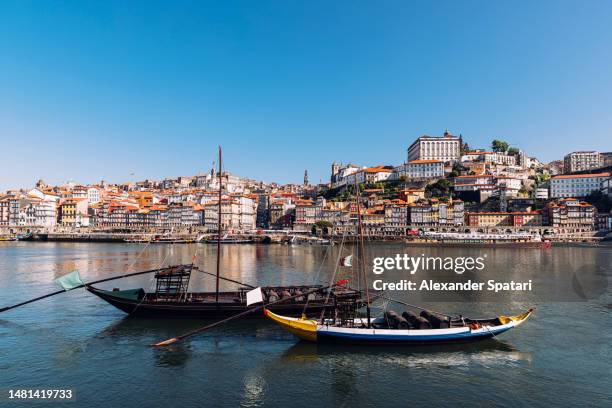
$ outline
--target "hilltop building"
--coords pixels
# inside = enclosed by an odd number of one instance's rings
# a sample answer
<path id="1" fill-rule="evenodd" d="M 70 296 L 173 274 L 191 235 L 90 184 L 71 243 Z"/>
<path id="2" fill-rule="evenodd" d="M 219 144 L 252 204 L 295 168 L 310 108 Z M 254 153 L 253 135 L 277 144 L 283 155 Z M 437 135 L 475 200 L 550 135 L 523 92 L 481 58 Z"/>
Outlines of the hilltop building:
<path id="1" fill-rule="evenodd" d="M 411 162 L 417 160 L 438 160 L 444 162 L 454 162 L 459 161 L 460 157 L 461 143 L 461 138 L 453 135 L 447 130 L 442 137 L 430 136 L 424 135 L 418 138 L 412 143 L 408 149 L 407 162 Z"/>

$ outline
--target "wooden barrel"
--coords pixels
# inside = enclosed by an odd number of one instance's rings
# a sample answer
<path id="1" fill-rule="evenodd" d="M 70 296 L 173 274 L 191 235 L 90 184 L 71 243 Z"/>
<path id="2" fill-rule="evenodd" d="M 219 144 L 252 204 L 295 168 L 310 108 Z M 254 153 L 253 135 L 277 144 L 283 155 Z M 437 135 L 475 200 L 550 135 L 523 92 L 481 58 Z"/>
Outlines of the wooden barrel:
<path id="1" fill-rule="evenodd" d="M 409 322 L 412 328 L 419 329 L 430 329 L 432 326 L 428 320 L 410 311 L 406 311 L 402 313 L 402 317 Z"/>
<path id="2" fill-rule="evenodd" d="M 294 296 L 296 296 L 295 301 L 299 303 L 299 302 L 303 302 L 304 300 L 303 292 L 299 289 L 296 289 L 294 293 Z"/>
<path id="3" fill-rule="evenodd" d="M 419 315 L 429 321 L 434 328 L 450 328 L 450 320 L 445 316 L 438 314 L 425 310 L 423 310 Z"/>
<path id="4" fill-rule="evenodd" d="M 394 311 L 391 310 L 386 312 L 385 317 L 391 328 L 405 330 L 412 328 L 410 324 L 404 317 L 400 316 Z"/>
<path id="5" fill-rule="evenodd" d="M 278 295 L 275 291 L 271 289 L 271 290 L 268 291 L 268 302 L 274 302 L 280 299 Z"/>

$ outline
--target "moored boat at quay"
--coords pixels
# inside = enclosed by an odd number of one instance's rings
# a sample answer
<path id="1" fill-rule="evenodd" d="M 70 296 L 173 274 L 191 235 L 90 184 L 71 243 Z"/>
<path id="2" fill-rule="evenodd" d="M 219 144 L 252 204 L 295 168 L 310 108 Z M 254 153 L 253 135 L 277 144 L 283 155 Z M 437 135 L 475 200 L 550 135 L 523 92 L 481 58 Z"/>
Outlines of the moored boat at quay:
<path id="1" fill-rule="evenodd" d="M 515 247 L 547 248 L 551 248 L 551 242 L 542 238 L 540 235 L 535 235 L 528 233 L 508 233 L 504 234 L 482 233 L 466 233 L 444 232 L 423 232 L 419 235 L 405 240 L 405 243 L 413 245 L 438 245 L 449 246 L 480 245 L 504 247 L 504 246 Z"/>

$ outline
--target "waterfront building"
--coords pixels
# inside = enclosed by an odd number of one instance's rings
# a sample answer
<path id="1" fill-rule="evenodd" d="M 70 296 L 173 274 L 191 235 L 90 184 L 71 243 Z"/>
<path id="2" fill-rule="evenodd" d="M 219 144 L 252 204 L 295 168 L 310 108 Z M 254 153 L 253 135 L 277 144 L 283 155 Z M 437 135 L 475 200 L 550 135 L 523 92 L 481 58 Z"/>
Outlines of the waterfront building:
<path id="1" fill-rule="evenodd" d="M 83 197 L 81 198 L 69 198 L 61 200 L 58 215 L 58 223 L 64 227 L 75 228 L 85 227 L 89 225 L 87 198 Z"/>
<path id="2" fill-rule="evenodd" d="M 537 211 L 531 212 L 470 212 L 465 214 L 466 221 L 466 225 L 472 227 L 510 227 L 533 226 L 542 226 L 543 219 L 541 212 Z"/>
<path id="3" fill-rule="evenodd" d="M 385 233 L 388 235 L 406 235 L 409 223 L 408 207 L 408 203 L 402 200 L 398 199 L 396 200 L 392 200 L 386 203 L 384 207 L 384 217 Z"/>
<path id="4" fill-rule="evenodd" d="M 565 198 L 557 201 L 548 203 L 545 208 L 546 224 L 555 228 L 567 229 L 590 230 L 594 229 L 596 219 L 597 211 L 593 205 L 574 198 Z"/>
<path id="5" fill-rule="evenodd" d="M 315 223 L 321 219 L 323 205 L 319 203 L 316 203 L 311 200 L 298 200 L 295 205 L 295 216 L 294 229 L 300 231 L 309 231 Z"/>
<path id="6" fill-rule="evenodd" d="M 295 211 L 295 206 L 289 205 L 285 200 L 277 199 L 270 204 L 269 211 L 269 227 L 273 229 L 281 229 L 290 228 L 294 221 Z"/>
<path id="7" fill-rule="evenodd" d="M 564 173 L 570 173 L 598 168 L 603 166 L 603 160 L 602 156 L 599 152 L 595 151 L 578 151 L 567 154 L 564 158 Z"/>
<path id="8" fill-rule="evenodd" d="M 198 213 L 193 203 L 180 202 L 182 203 L 174 203 L 167 206 L 167 226 L 172 227 L 191 226 L 200 224 L 202 217 Z"/>
<path id="9" fill-rule="evenodd" d="M 57 220 L 57 205 L 56 201 L 52 200 L 39 200 L 34 207 L 34 225 L 49 228 L 55 227 Z"/>
<path id="10" fill-rule="evenodd" d="M 9 225 L 9 210 L 10 200 L 11 196 L 6 195 L 4 196 L 0 196 L 0 227 L 10 226 Z"/>
<path id="11" fill-rule="evenodd" d="M 258 193 L 257 201 L 256 218 L 256 227 L 266 229 L 270 228 L 270 195 L 263 193 Z"/>
<path id="12" fill-rule="evenodd" d="M 385 213 L 384 208 L 382 206 L 375 208 L 368 208 L 363 210 L 361 215 L 362 219 L 362 224 L 365 235 L 374 236 L 381 236 L 385 234 Z"/>
<path id="13" fill-rule="evenodd" d="M 590 194 L 591 192 L 601 190 L 603 182 L 610 177 L 610 173 L 592 173 L 588 174 L 562 175 L 552 176 L 550 183 L 550 198 L 563 198 L 584 197 Z"/>
<path id="14" fill-rule="evenodd" d="M 331 205 L 323 208 L 321 212 L 321 220 L 326 221 L 332 224 L 332 231 L 327 231 L 341 234 L 346 226 L 350 223 L 350 214 L 346 205 L 342 206 L 335 205 Z M 338 202 L 333 204 L 339 204 Z"/>
<path id="15" fill-rule="evenodd" d="M 453 135 L 449 132 L 445 131 L 444 135 L 440 137 L 423 135 L 415 140 L 408 149 L 407 162 L 411 162 L 417 160 L 438 160 L 444 162 L 452 162 L 459 161 L 460 157 L 461 138 Z"/>
<path id="16" fill-rule="evenodd" d="M 410 204 L 408 207 L 409 224 L 416 226 L 429 226 L 433 227 L 442 226 L 460 226 L 464 224 L 464 203 L 460 200 L 453 200 L 450 204 L 433 198 L 430 202 L 421 202 Z"/>

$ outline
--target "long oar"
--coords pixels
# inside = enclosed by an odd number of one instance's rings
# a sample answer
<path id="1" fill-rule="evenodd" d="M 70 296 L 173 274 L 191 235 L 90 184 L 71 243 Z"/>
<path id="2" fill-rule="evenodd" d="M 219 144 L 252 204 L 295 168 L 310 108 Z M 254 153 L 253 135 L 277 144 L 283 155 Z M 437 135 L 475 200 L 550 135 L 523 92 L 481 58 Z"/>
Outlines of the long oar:
<path id="1" fill-rule="evenodd" d="M 250 285 L 242 282 L 227 278 L 221 277 L 222 276 L 218 277 L 222 280 L 238 284 L 244 286 L 249 287 L 247 288 L 255 289 L 255 286 Z M 195 268 L 197 271 L 208 275 L 216 277 L 217 275 L 210 272 L 209 272 Z"/>
<path id="2" fill-rule="evenodd" d="M 294 299 L 301 296 L 304 296 L 333 287 L 338 285 L 330 285 L 311 290 L 298 295 L 296 295 L 278 300 L 270 303 L 259 306 L 233 316 L 199 328 L 176 337 L 150 345 L 154 347 L 164 347 L 205 331 L 230 321 L 242 317 L 271 305 Z"/>
<path id="3" fill-rule="evenodd" d="M 77 286 L 68 290 L 71 290 L 86 287 L 91 285 L 105 282 L 118 279 L 134 276 L 157 272 L 168 268 L 160 268 L 126 274 L 124 274 L 108 278 L 106 278 L 90 282 Z M 8 307 L 0 308 L 0 313 L 21 306 L 40 300 L 63 293 L 67 292 L 67 290 L 58 290 L 58 291 L 34 298 Z"/>

